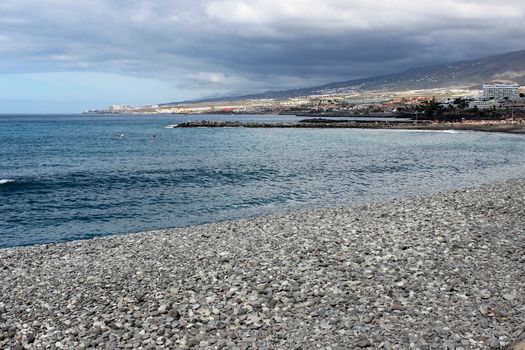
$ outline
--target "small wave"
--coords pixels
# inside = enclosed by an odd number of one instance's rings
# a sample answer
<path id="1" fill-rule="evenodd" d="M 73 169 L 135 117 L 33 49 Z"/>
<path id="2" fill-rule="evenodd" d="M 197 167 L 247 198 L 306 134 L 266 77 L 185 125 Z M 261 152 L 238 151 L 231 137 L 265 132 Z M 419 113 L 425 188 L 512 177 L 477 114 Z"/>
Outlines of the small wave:
<path id="1" fill-rule="evenodd" d="M 0 179 L 0 185 L 2 185 L 10 183 L 15 182 L 15 180 L 9 179 Z"/>
<path id="2" fill-rule="evenodd" d="M 452 129 L 441 129 L 443 130 L 435 129 L 395 129 L 396 131 L 414 133 L 441 133 L 458 134 L 461 132 L 465 132 Z"/>

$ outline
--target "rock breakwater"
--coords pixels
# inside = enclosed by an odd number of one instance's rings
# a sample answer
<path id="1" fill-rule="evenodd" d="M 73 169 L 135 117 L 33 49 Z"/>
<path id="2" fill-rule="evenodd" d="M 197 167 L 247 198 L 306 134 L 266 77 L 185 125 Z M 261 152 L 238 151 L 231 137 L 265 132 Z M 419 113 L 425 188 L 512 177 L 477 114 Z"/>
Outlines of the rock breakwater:
<path id="1" fill-rule="evenodd" d="M 520 180 L 472 189 L 442 193 L 431 196 L 358 207 L 313 210 L 184 228 L 58 244 L 0 250 L 0 349 L 37 348 L 88 348 L 319 349 L 379 348 L 384 349 L 500 349 L 522 338 L 525 322 L 525 182 Z"/>

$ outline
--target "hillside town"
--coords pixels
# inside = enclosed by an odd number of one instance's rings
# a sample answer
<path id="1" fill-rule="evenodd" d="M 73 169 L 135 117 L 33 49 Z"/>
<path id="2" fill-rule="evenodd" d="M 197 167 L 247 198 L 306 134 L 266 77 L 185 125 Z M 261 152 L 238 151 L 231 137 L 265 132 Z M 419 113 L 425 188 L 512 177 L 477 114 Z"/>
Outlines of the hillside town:
<path id="1" fill-rule="evenodd" d="M 422 119 L 444 119 L 449 120 L 479 118 L 500 119 L 507 116 L 511 113 L 515 118 L 525 115 L 525 87 L 521 87 L 515 83 L 491 83 L 483 85 L 482 90 L 448 89 L 416 90 L 400 92 L 355 92 L 344 94 L 320 95 L 275 99 L 253 99 L 229 101 L 182 103 L 133 107 L 126 105 L 114 105 L 102 110 L 90 110 L 85 112 L 92 114 L 240 114 L 290 114 L 303 116 L 411 116 Z"/>

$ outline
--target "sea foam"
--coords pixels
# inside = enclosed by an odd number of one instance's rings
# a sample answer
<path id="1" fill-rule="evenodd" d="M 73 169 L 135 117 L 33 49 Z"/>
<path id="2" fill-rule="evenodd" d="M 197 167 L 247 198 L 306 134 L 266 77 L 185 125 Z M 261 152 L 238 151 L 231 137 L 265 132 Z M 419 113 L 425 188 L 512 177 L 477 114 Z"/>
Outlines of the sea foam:
<path id="1" fill-rule="evenodd" d="M 0 179 L 0 185 L 4 185 L 5 184 L 14 182 L 16 180 L 8 179 Z"/>
<path id="2" fill-rule="evenodd" d="M 441 129 L 387 129 L 390 131 L 406 132 L 411 133 L 440 133 L 457 134 L 465 132 L 468 132 L 468 130 L 461 130 L 445 129 L 439 130 Z"/>

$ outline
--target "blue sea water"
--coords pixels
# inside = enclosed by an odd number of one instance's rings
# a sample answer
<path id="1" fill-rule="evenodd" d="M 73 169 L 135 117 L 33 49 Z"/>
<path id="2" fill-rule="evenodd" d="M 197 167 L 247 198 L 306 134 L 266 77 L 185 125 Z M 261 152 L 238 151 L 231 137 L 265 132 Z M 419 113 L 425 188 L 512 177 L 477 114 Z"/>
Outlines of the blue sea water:
<path id="1" fill-rule="evenodd" d="M 192 119 L 240 119 L 235 116 L 148 116 L 18 115 L 0 117 L 0 247 L 5 247 L 83 239 L 113 234 L 192 225 L 223 220 L 241 218 L 305 208 L 347 205 L 429 193 L 447 189 L 460 188 L 521 177 L 525 174 L 525 136 L 469 132 L 440 132 L 340 129 L 164 128 L 169 125 Z M 296 117 L 270 116 L 265 117 L 251 116 L 246 119 L 296 121 Z"/>

